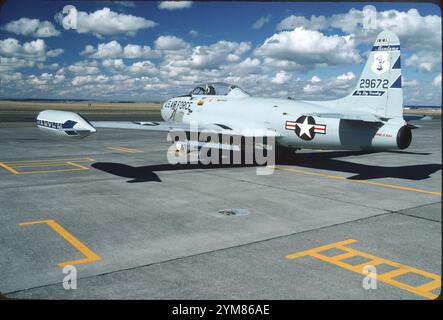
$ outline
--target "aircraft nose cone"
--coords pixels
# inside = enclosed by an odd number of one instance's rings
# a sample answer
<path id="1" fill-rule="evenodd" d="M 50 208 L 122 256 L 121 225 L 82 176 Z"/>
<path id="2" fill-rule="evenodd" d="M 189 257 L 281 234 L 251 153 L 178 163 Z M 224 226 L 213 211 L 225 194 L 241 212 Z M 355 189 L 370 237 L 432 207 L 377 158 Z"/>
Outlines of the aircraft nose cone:
<path id="1" fill-rule="evenodd" d="M 169 100 L 167 101 L 162 105 L 161 110 L 161 116 L 164 121 L 168 121 L 168 120 L 170 117 L 170 113 L 171 113 L 169 108 L 166 107 L 169 101 Z"/>

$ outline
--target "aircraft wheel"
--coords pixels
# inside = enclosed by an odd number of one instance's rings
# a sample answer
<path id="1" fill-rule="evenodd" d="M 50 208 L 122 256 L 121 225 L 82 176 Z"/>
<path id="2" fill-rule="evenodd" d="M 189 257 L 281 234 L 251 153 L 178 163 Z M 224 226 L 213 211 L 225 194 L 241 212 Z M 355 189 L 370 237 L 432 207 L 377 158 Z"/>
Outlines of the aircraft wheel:
<path id="1" fill-rule="evenodd" d="M 185 145 L 180 142 L 176 142 L 175 145 L 175 150 L 176 154 L 179 153 L 185 153 L 187 151 Z"/>

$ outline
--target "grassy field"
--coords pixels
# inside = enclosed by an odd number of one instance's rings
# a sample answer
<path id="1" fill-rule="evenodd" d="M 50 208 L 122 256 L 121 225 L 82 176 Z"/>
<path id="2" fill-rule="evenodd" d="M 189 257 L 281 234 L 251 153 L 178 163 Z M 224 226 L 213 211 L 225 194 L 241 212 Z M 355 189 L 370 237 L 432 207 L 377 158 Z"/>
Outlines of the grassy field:
<path id="1" fill-rule="evenodd" d="M 46 109 L 52 109 L 77 112 L 91 121 L 161 121 L 160 111 L 161 103 L 130 103 L 96 102 L 62 102 L 52 101 L 48 102 L 40 101 L 10 101 L 4 100 L 0 102 L 0 127 L 4 127 L 10 124 L 15 125 L 20 122 L 33 124 L 39 112 Z"/>
<path id="2" fill-rule="evenodd" d="M 405 109 L 403 110 L 404 114 L 422 114 L 431 116 L 436 117 L 441 117 L 441 108 L 419 108 L 417 109 Z"/>
<path id="3" fill-rule="evenodd" d="M 31 101 L 12 101 L 4 100 L 0 102 L 0 111 L 4 111 L 8 110 L 13 111 L 38 111 L 46 109 L 53 109 L 73 111 L 132 111 L 155 110 L 160 110 L 161 104 L 159 103 L 144 103 L 138 102 L 134 103 L 92 102 L 53 102 Z"/>

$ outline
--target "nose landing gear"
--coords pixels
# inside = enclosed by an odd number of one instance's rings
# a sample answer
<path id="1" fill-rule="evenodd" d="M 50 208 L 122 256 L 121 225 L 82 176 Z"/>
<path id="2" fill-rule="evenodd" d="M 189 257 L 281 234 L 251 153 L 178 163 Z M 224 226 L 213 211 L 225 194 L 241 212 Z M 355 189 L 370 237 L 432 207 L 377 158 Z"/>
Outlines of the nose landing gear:
<path id="1" fill-rule="evenodd" d="M 182 154 L 186 154 L 187 151 L 185 145 L 180 142 L 175 142 L 175 154 L 177 155 L 181 153 Z"/>

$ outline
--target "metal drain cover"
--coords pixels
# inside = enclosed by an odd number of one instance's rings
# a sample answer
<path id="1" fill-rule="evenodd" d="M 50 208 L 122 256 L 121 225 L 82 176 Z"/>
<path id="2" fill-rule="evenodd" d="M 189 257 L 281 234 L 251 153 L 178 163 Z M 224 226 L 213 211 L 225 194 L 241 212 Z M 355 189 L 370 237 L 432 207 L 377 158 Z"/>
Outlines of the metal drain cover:
<path id="1" fill-rule="evenodd" d="M 228 209 L 223 209 L 219 210 L 216 212 L 216 216 L 221 217 L 243 216 L 249 214 L 249 210 L 245 209 L 237 208 L 226 208 Z"/>

